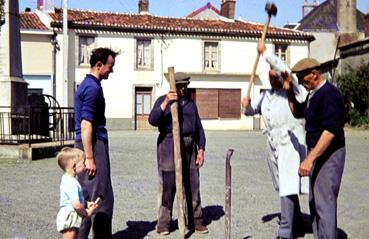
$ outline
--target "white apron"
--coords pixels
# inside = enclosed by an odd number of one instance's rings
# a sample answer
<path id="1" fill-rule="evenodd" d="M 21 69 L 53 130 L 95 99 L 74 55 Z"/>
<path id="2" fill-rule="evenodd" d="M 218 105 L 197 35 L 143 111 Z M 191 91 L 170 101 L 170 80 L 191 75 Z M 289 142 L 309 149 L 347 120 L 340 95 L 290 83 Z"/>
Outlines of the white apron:
<path id="1" fill-rule="evenodd" d="M 244 114 L 248 115 L 261 114 L 263 118 L 266 128 L 264 132 L 267 136 L 267 148 L 268 154 L 267 161 L 272 177 L 274 188 L 279 191 L 281 197 L 301 193 L 308 193 L 308 177 L 299 178 L 298 171 L 300 163 L 306 156 L 306 145 L 305 138 L 304 119 L 295 119 L 290 110 L 285 90 L 281 89 L 279 90 L 267 90 L 261 93 L 258 99 L 251 101 Z"/>

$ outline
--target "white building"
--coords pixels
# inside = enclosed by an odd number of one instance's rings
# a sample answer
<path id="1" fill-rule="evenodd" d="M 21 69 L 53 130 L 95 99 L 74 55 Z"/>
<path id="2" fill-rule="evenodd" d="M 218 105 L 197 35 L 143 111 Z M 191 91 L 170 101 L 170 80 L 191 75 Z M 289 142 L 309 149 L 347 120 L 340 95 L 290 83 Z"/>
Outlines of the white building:
<path id="1" fill-rule="evenodd" d="M 140 5 L 138 14 L 99 12 L 84 10 L 68 10 L 69 29 L 68 34 L 69 43 L 68 76 L 68 106 L 73 106 L 73 98 L 74 90 L 89 71 L 89 51 L 96 47 L 109 47 L 120 52 L 116 59 L 114 71 L 109 78 L 102 83 L 106 100 L 106 113 L 109 129 L 137 129 L 148 128 L 147 118 L 155 100 L 170 89 L 165 77 L 168 67 L 174 66 L 176 71 L 187 72 L 192 78 L 189 87 L 198 107 L 205 129 L 256 129 L 260 127 L 260 117 L 246 117 L 240 114 L 241 97 L 246 94 L 249 80 L 256 56 L 256 44 L 261 35 L 263 24 L 233 19 L 232 0 L 222 2 L 222 11 L 214 11 L 213 6 L 206 5 L 187 18 L 174 18 L 149 15 L 147 6 Z M 289 29 L 270 27 L 267 36 L 267 47 L 273 50 L 285 60 L 289 66 L 309 55 L 309 43 L 315 39 L 311 34 Z M 63 50 L 62 21 L 62 10 L 57 8 L 55 12 L 43 12 L 47 18 L 41 17 L 45 25 L 56 32 L 56 38 L 61 48 L 56 54 L 56 91 L 55 95 L 59 102 L 64 102 L 64 83 L 62 77 L 63 66 L 62 55 Z M 267 74 L 269 66 L 261 59 L 257 72 L 257 78 L 251 94 L 252 98 L 259 94 L 261 88 L 270 88 Z M 213 17 L 196 19 L 195 15 L 203 14 L 210 9 L 216 13 Z M 21 51 L 28 51 L 25 47 Z"/>
<path id="2" fill-rule="evenodd" d="M 41 20 L 39 16 L 44 16 L 40 11 L 34 12 L 27 11 L 22 13 L 20 18 L 21 36 L 22 61 L 23 73 L 23 78 L 28 84 L 28 89 L 34 89 L 38 91 L 42 91 L 43 94 L 53 95 L 53 47 L 52 43 L 53 33 L 52 29 L 46 26 Z"/>

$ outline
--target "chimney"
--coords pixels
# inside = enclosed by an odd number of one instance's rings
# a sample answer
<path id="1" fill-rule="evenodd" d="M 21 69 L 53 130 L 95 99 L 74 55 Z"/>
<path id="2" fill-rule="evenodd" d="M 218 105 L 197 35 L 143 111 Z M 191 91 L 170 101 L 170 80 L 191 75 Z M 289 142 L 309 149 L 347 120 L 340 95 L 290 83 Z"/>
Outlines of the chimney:
<path id="1" fill-rule="evenodd" d="M 313 1 L 313 4 L 309 4 L 307 0 L 304 0 L 304 4 L 302 8 L 302 18 L 303 18 L 310 13 L 310 10 L 311 12 L 314 8 L 318 6 L 318 4 L 316 0 Z"/>
<path id="2" fill-rule="evenodd" d="M 52 0 L 37 0 L 37 9 L 42 11 L 46 11 L 49 12 L 54 10 L 54 1 Z"/>
<path id="3" fill-rule="evenodd" d="M 38 10 L 42 10 L 44 6 L 43 0 L 37 0 L 37 8 Z"/>
<path id="4" fill-rule="evenodd" d="M 340 45 L 345 44 L 347 44 L 358 39 L 357 20 L 356 11 L 357 13 L 356 4 L 356 0 L 335 0 L 337 12 L 337 22 L 338 32 L 340 36 Z"/>
<path id="5" fill-rule="evenodd" d="M 139 0 L 138 5 L 138 10 L 139 14 L 149 14 L 149 0 Z"/>
<path id="6" fill-rule="evenodd" d="M 222 0 L 221 5 L 221 16 L 231 19 L 234 19 L 235 13 L 235 0 Z"/>

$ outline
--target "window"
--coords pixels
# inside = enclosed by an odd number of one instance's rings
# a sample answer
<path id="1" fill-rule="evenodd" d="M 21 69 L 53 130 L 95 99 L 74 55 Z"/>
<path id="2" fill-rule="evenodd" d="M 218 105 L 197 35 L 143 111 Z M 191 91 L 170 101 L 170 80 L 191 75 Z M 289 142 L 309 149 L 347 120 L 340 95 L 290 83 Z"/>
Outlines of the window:
<path id="1" fill-rule="evenodd" d="M 218 42 L 205 42 L 204 45 L 204 67 L 205 71 L 218 71 L 219 69 L 219 49 Z"/>
<path id="2" fill-rule="evenodd" d="M 275 44 L 275 54 L 281 59 L 282 59 L 283 62 L 288 65 L 288 59 L 289 61 L 288 57 L 287 52 L 288 54 L 287 48 L 288 50 L 288 45 L 286 44 Z"/>
<path id="3" fill-rule="evenodd" d="M 135 129 L 147 129 L 152 128 L 148 122 L 148 118 L 150 113 L 152 101 L 152 88 L 150 87 L 136 87 L 135 92 Z"/>
<path id="4" fill-rule="evenodd" d="M 89 65 L 89 63 L 91 52 L 95 45 L 95 39 L 94 37 L 86 36 L 79 36 L 79 64 L 82 65 Z"/>
<path id="5" fill-rule="evenodd" d="M 198 108 L 199 114 L 202 119 L 239 119 L 241 116 L 241 89 L 196 89 L 196 103 Z"/>
<path id="6" fill-rule="evenodd" d="M 136 94 L 136 114 L 139 115 L 148 115 L 150 114 L 151 106 L 151 91 L 137 91 Z"/>
<path id="7" fill-rule="evenodd" d="M 144 68 L 149 69 L 153 68 L 152 47 L 152 41 L 149 39 L 137 39 L 136 50 L 136 67 L 137 69 Z"/>

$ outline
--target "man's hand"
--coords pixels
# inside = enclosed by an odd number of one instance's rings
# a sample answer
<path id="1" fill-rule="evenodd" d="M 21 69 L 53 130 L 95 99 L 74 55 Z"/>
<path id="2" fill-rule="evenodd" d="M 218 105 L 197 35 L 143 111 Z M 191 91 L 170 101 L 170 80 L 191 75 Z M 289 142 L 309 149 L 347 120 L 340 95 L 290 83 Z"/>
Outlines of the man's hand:
<path id="1" fill-rule="evenodd" d="M 96 166 L 95 161 L 93 157 L 87 157 L 85 163 L 86 166 L 85 169 L 89 176 L 94 176 L 96 173 Z"/>
<path id="2" fill-rule="evenodd" d="M 291 89 L 292 89 L 292 77 L 287 71 L 283 71 L 282 73 L 281 71 L 281 76 L 283 79 L 283 88 L 287 91 Z"/>
<path id="3" fill-rule="evenodd" d="M 301 163 L 299 168 L 298 173 L 301 177 L 306 176 L 310 176 L 313 165 L 314 160 L 308 155 Z"/>
<path id="4" fill-rule="evenodd" d="M 245 98 L 244 96 L 241 102 L 241 106 L 244 108 L 248 108 L 246 107 L 251 104 L 251 98 L 249 96 L 245 96 Z"/>
<path id="5" fill-rule="evenodd" d="M 264 42 L 260 41 L 259 41 L 257 45 L 257 50 L 260 55 L 264 55 L 262 54 L 266 51 L 266 47 Z"/>
<path id="6" fill-rule="evenodd" d="M 167 105 L 174 101 L 176 101 L 178 98 L 176 91 L 172 91 L 172 90 L 168 92 L 165 98 L 160 107 L 164 111 Z"/>
<path id="7" fill-rule="evenodd" d="M 197 154 L 196 163 L 195 161 L 197 168 L 201 168 L 203 166 L 204 162 L 204 150 L 200 149 Z"/>

